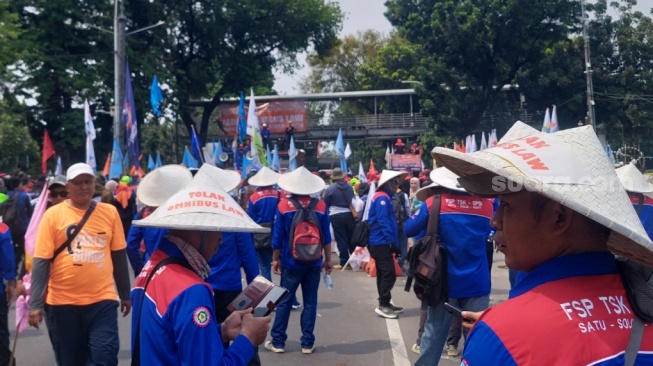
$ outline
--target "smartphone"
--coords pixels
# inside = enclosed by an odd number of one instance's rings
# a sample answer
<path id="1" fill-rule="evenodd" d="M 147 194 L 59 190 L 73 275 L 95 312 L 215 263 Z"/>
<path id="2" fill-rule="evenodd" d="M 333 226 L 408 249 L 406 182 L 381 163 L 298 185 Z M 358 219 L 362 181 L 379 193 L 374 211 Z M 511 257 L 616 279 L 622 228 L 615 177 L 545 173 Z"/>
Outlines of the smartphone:
<path id="1" fill-rule="evenodd" d="M 444 305 L 450 313 L 457 312 L 458 314 L 462 313 L 463 310 L 446 302 L 445 301 Z"/>

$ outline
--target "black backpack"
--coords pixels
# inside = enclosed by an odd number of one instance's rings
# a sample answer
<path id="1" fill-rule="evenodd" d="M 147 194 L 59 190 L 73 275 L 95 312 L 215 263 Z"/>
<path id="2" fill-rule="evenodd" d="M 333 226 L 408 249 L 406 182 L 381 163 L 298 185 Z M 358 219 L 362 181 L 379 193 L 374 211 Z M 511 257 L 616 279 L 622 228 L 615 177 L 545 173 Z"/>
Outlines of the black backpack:
<path id="1" fill-rule="evenodd" d="M 409 216 L 405 206 L 406 202 L 405 194 L 403 192 L 393 195 L 392 199 L 394 212 L 398 224 L 403 223 L 408 220 Z"/>
<path id="2" fill-rule="evenodd" d="M 25 223 L 24 216 L 20 214 L 18 204 L 19 204 L 20 192 L 15 192 L 6 200 L 0 205 L 0 213 L 1 221 L 11 228 L 12 240 L 15 244 L 24 242 L 25 228 Z"/>
<path id="3" fill-rule="evenodd" d="M 438 234 L 440 203 L 441 195 L 436 195 L 429 213 L 429 220 L 427 226 L 427 232 L 424 237 L 416 241 L 409 251 L 407 256 L 408 264 L 407 276 L 408 276 L 404 290 L 409 292 L 414 280 L 414 291 L 418 298 L 422 299 L 426 299 L 428 305 L 433 307 L 448 298 L 447 274 L 446 263 L 446 253 L 440 242 Z"/>
<path id="4" fill-rule="evenodd" d="M 295 261 L 302 262 L 312 262 L 320 260 L 322 256 L 323 239 L 321 233 L 321 226 L 314 211 L 315 207 L 320 200 L 313 197 L 307 207 L 302 206 L 295 197 L 288 198 L 297 209 L 294 215 L 291 223 L 290 232 L 290 254 Z"/>

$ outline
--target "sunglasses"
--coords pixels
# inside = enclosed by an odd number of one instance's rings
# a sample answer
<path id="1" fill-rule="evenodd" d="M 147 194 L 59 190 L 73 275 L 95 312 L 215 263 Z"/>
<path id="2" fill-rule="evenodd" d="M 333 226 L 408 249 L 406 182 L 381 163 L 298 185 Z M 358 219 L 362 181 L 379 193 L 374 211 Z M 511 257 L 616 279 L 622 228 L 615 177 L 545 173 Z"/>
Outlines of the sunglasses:
<path id="1" fill-rule="evenodd" d="M 62 192 L 52 192 L 50 193 L 50 197 L 55 198 L 59 197 L 66 198 L 68 196 L 68 192 L 64 191 Z"/>

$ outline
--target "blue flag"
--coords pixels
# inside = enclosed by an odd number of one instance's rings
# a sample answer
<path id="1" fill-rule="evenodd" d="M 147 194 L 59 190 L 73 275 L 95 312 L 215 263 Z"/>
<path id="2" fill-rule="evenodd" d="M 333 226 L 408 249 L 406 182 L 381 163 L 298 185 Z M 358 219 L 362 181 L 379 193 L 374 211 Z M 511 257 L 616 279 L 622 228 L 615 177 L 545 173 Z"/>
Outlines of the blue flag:
<path id="1" fill-rule="evenodd" d="M 131 77 L 128 63 L 127 62 L 125 73 L 125 96 L 122 113 L 122 121 L 125 125 L 126 133 L 125 135 L 130 163 L 137 168 L 140 168 L 140 153 L 138 141 L 138 133 L 137 120 Z"/>
<path id="2" fill-rule="evenodd" d="M 152 171 L 153 170 L 156 168 L 153 158 L 151 154 L 148 154 L 148 171 Z"/>
<path id="3" fill-rule="evenodd" d="M 155 164 L 155 168 L 158 168 L 162 166 L 163 165 L 162 162 L 159 151 L 157 151 L 156 159 Z"/>
<path id="4" fill-rule="evenodd" d="M 269 145 L 266 145 L 266 163 L 269 168 L 269 165 L 272 160 L 271 153 L 269 147 Z"/>
<path id="5" fill-rule="evenodd" d="M 112 150 L 110 166 L 109 179 L 118 178 L 118 179 L 122 176 L 123 172 L 123 155 L 120 148 L 118 140 L 114 138 L 113 150 Z"/>
<path id="6" fill-rule="evenodd" d="M 155 75 L 153 78 L 150 95 L 150 101 L 152 106 L 153 112 L 155 116 L 160 116 L 161 112 L 159 109 L 160 103 L 164 100 L 163 95 L 159 85 L 157 76 Z"/>
<path id="7" fill-rule="evenodd" d="M 347 172 L 348 171 L 346 163 L 345 152 L 345 147 L 343 135 L 341 129 L 339 129 L 339 131 L 335 144 L 334 149 L 338 154 L 340 158 L 340 167 L 343 172 Z"/>
<path id="8" fill-rule="evenodd" d="M 272 161 L 270 167 L 273 170 L 277 172 L 279 172 L 280 168 L 278 147 L 275 143 L 275 147 L 273 153 Z"/>
<path id="9" fill-rule="evenodd" d="M 217 144 L 213 143 L 214 149 L 214 156 L 216 164 L 216 165 L 220 166 L 224 165 L 224 163 L 221 159 L 221 155 L 225 152 L 223 150 L 221 141 L 219 140 Z"/>
<path id="10" fill-rule="evenodd" d="M 123 156 L 122 164 L 123 166 L 123 175 L 125 172 L 129 172 L 131 167 L 130 162 L 130 157 L 128 153 L 121 154 L 121 156 Z"/>
<path id="11" fill-rule="evenodd" d="M 200 140 L 193 125 L 191 125 L 192 134 L 191 139 L 191 153 L 194 159 L 195 158 L 198 162 L 204 162 Z"/>
<path id="12" fill-rule="evenodd" d="M 185 150 L 183 155 L 182 162 L 187 168 L 199 168 L 199 164 L 197 160 L 193 157 L 189 150 L 187 146 L 185 146 Z"/>
<path id="13" fill-rule="evenodd" d="M 245 112 L 244 108 L 245 100 L 244 93 L 241 91 L 238 112 L 238 125 L 237 123 L 238 131 L 238 142 L 241 143 L 245 141 L 246 137 L 247 124 Z"/>
<path id="14" fill-rule="evenodd" d="M 243 157 L 242 161 L 241 176 L 244 180 L 247 176 L 247 173 L 251 170 L 250 165 L 252 165 L 253 160 L 246 158 L 248 157 Z"/>

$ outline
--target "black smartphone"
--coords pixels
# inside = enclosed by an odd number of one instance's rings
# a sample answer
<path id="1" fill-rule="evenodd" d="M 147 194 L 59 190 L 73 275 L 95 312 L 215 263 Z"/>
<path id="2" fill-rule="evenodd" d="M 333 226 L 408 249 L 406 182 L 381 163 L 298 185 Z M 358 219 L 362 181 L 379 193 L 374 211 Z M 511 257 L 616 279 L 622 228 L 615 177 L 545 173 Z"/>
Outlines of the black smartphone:
<path id="1" fill-rule="evenodd" d="M 446 302 L 444 302 L 444 305 L 450 313 L 457 312 L 458 314 L 462 313 L 463 310 Z"/>

